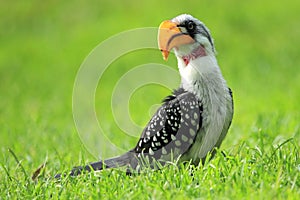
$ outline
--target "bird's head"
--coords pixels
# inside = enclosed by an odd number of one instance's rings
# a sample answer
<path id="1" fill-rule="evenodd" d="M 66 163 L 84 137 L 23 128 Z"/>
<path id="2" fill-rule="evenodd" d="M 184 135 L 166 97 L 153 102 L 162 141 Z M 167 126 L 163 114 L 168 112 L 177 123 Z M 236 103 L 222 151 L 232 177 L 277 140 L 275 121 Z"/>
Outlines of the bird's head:
<path id="1" fill-rule="evenodd" d="M 182 60 L 187 66 L 190 61 L 199 57 L 210 55 L 215 55 L 215 51 L 213 41 L 211 37 L 210 32 L 206 26 L 202 22 L 195 18 L 190 15 L 183 14 L 176 17 L 171 20 L 167 20 L 162 22 L 159 28 L 158 39 L 158 44 L 161 51 L 165 60 L 167 59 L 171 50 L 174 49 L 177 58 Z"/>

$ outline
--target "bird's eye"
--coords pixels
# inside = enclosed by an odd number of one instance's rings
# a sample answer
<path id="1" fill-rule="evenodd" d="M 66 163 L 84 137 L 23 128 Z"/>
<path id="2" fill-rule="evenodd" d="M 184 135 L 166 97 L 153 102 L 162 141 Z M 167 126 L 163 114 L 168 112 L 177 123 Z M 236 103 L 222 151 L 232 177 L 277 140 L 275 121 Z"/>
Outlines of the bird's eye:
<path id="1" fill-rule="evenodd" d="M 196 29 L 195 28 L 195 26 L 194 22 L 190 21 L 187 23 L 187 29 L 192 30 Z"/>

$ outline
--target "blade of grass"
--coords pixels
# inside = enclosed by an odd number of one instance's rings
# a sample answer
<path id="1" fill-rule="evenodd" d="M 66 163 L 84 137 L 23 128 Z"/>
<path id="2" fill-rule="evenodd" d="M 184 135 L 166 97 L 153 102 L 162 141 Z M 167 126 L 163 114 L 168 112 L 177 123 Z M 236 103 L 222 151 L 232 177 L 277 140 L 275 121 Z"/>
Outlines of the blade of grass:
<path id="1" fill-rule="evenodd" d="M 5 172 L 10 181 L 12 181 L 12 177 L 10 175 L 8 170 L 4 165 L 2 162 L 1 165 Z"/>
<path id="2" fill-rule="evenodd" d="M 26 180 L 28 179 L 28 175 L 25 170 L 23 166 L 16 155 L 13 151 L 12 149 L 8 148 L 9 153 L 11 153 L 11 154 L 14 158 L 17 164 L 18 167 L 19 165 L 25 177 L 25 181 Z"/>

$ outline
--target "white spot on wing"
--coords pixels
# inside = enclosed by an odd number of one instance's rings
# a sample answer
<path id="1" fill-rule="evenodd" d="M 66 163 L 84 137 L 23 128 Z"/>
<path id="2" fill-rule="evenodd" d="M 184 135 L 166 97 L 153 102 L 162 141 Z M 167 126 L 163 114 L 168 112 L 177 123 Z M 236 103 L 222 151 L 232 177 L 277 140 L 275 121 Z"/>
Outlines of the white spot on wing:
<path id="1" fill-rule="evenodd" d="M 162 147 L 162 154 L 165 155 L 167 154 L 167 152 L 165 148 L 166 147 Z"/>
<path id="2" fill-rule="evenodd" d="M 171 134 L 171 138 L 172 140 L 176 140 L 176 139 L 175 135 Z"/>
<path id="3" fill-rule="evenodd" d="M 155 146 L 154 142 L 151 142 L 151 147 L 155 147 Z"/>
<path id="4" fill-rule="evenodd" d="M 194 113 L 194 118 L 195 120 L 198 119 L 198 114 L 196 113 Z"/>
<path id="5" fill-rule="evenodd" d="M 181 135 L 183 136 L 181 137 L 184 142 L 187 142 L 188 140 L 188 139 L 185 135 Z"/>
<path id="6" fill-rule="evenodd" d="M 181 142 L 178 140 L 176 140 L 175 143 L 176 146 L 181 146 Z"/>
<path id="7" fill-rule="evenodd" d="M 191 136 L 195 136 L 195 134 L 196 134 L 194 130 L 190 128 L 189 131 L 189 132 Z"/>
<path id="8" fill-rule="evenodd" d="M 150 155 L 154 155 L 154 153 L 152 149 L 150 147 L 149 149 L 149 153 Z"/>
<path id="9" fill-rule="evenodd" d="M 194 127 L 196 125 L 196 121 L 192 119 L 191 122 L 191 123 Z"/>

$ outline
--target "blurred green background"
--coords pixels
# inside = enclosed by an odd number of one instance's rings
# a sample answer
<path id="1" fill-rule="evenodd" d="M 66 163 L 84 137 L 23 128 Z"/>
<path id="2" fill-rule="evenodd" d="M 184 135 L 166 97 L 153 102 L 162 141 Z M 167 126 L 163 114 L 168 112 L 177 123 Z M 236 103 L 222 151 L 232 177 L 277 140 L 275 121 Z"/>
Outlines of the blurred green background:
<path id="1" fill-rule="evenodd" d="M 33 1 L 0 1 L 0 8 L 0 143 L 1 151 L 0 162 L 7 164 L 13 162 L 6 148 L 11 148 L 23 161 L 25 168 L 29 170 L 36 167 L 48 157 L 52 170 L 59 169 L 64 163 L 68 167 L 79 164 L 82 156 L 91 161 L 96 159 L 86 151 L 78 136 L 72 116 L 72 94 L 75 77 L 82 62 L 94 47 L 109 37 L 126 30 L 143 27 L 157 27 L 163 20 L 172 18 L 182 13 L 188 13 L 203 21 L 209 28 L 215 40 L 219 64 L 224 75 L 234 94 L 235 106 L 235 113 L 232 126 L 222 148 L 228 148 L 244 140 L 255 147 L 257 133 L 262 130 L 266 124 L 275 128 L 264 131 L 275 141 L 279 138 L 299 137 L 300 103 L 300 75 L 299 71 L 300 61 L 299 51 L 300 43 L 300 1 L 239 1 L 235 0 L 221 1 L 208 0 L 202 1 L 119 1 Z M 137 139 L 133 138 L 123 139 L 121 131 L 114 122 L 110 108 L 110 98 L 113 87 L 121 76 L 133 67 L 142 64 L 152 62 L 165 64 L 158 50 L 144 50 L 130 53 L 116 61 L 106 72 L 96 93 L 96 109 L 99 119 L 103 119 L 107 130 L 121 135 L 111 139 L 118 145 L 133 146 Z M 169 93 L 169 89 L 152 85 L 141 88 L 133 95 L 129 105 L 133 120 L 140 125 L 145 125 L 150 117 L 148 113 L 149 108 Z M 173 55 L 167 64 L 176 69 L 176 61 Z"/>

